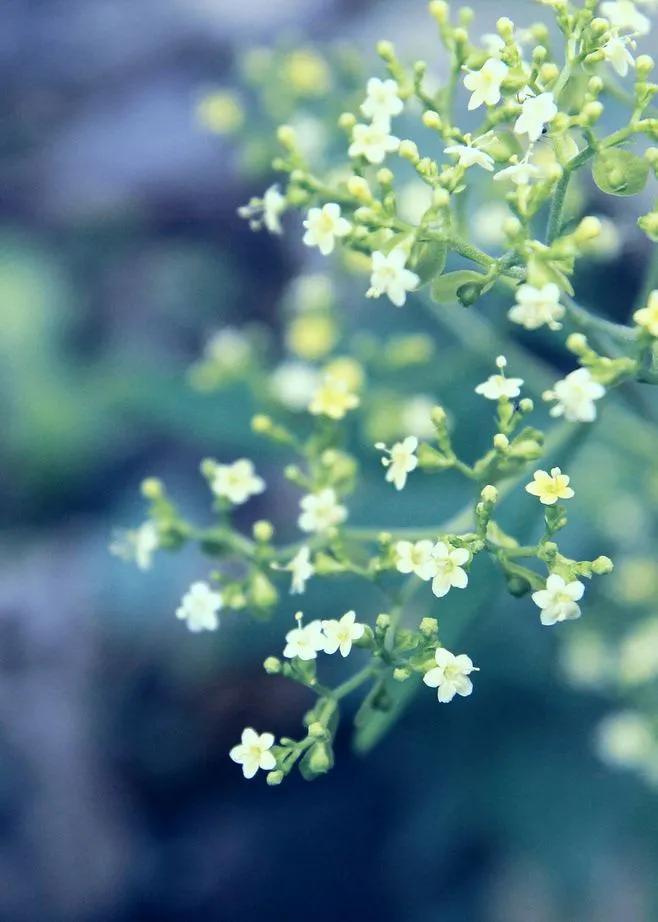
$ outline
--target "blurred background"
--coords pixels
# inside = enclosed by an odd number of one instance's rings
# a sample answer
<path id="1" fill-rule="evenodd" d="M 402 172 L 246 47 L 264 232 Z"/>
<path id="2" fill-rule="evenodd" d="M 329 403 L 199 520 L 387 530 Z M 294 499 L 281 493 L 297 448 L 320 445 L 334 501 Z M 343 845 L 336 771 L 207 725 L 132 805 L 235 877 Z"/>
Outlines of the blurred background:
<path id="1" fill-rule="evenodd" d="M 432 400 L 451 408 L 461 449 L 472 458 L 490 437 L 489 409 L 471 393 L 501 350 L 535 396 L 573 366 L 554 337 L 511 332 L 495 296 L 469 314 L 455 309 L 437 324 L 413 298 L 404 313 L 366 302 L 351 267 L 317 263 L 301 248 L 298 219 L 287 219 L 283 238 L 250 231 L 235 210 L 269 185 L 275 125 L 291 121 L 317 164 L 345 145 L 334 126 L 338 113 L 359 101 L 366 77 L 381 70 L 369 50 L 380 37 L 394 38 L 404 58 L 426 57 L 438 78 L 443 61 L 423 4 L 393 0 L 250 0 L 25 0 L 4 5 L 0 40 L 1 75 L 0 376 L 2 384 L 0 606 L 0 919 L 89 922 L 377 919 L 381 922 L 648 922 L 658 919 L 658 744 L 652 735 L 658 671 L 656 397 L 649 389 L 629 386 L 611 397 L 589 439 L 556 458 L 572 475 L 578 498 L 564 549 L 574 557 L 613 556 L 618 570 L 589 591 L 583 621 L 550 631 L 483 566 L 472 590 L 445 613 L 446 638 L 469 618 L 464 645 L 482 669 L 473 698 L 439 710 L 432 695 L 420 695 L 387 738 L 366 759 L 351 755 L 347 728 L 339 737 L 337 767 L 312 785 L 294 776 L 278 789 L 245 780 L 226 754 L 246 724 L 292 735 L 308 702 L 304 690 L 263 674 L 262 658 L 278 650 L 292 610 L 287 597 L 268 626 L 227 615 L 217 635 L 191 635 L 173 614 L 191 580 L 205 578 L 209 565 L 195 549 L 158 557 L 144 573 L 108 553 L 113 529 L 143 520 L 139 485 L 144 476 L 159 475 L 190 518 L 206 522 L 211 512 L 198 465 L 203 457 L 257 456 L 259 471 L 278 487 L 249 504 L 243 527 L 266 515 L 285 530 L 298 493 L 280 478 L 284 456 L 260 444 L 250 432 L 253 391 L 233 380 L 215 334 L 227 326 L 246 336 L 262 366 L 320 359 L 306 343 L 300 309 L 336 314 L 336 354 L 385 355 L 370 405 L 353 436 L 362 456 L 364 486 L 350 504 L 354 524 L 431 523 L 468 497 L 459 481 L 421 481 L 400 500 L 385 486 L 372 441 L 423 426 Z M 650 246 L 634 223 L 649 201 L 600 200 L 586 179 L 574 193 L 572 207 L 607 217 L 605 243 L 580 269 L 578 291 L 601 313 L 625 322 L 641 289 Z M 502 203 L 485 202 L 473 223 L 483 245 L 496 248 Z M 526 3 L 482 3 L 482 33 L 503 13 L 527 25 L 535 11 Z M 504 518 L 523 535 L 537 533 L 536 510 L 521 497 L 505 506 Z M 332 587 L 331 602 L 377 614 L 359 585 Z M 412 332 L 422 359 L 410 375 L 403 342 Z M 309 616 L 323 617 L 323 588 L 308 597 Z M 401 194 L 411 214 L 420 195 L 411 178 Z M 425 598 L 412 616 L 436 613 Z"/>

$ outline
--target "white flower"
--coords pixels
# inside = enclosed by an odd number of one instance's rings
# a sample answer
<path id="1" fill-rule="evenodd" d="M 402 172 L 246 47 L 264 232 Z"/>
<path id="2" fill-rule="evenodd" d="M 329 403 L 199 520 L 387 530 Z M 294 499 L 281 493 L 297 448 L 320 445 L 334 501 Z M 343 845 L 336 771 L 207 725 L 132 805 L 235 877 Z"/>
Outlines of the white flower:
<path id="1" fill-rule="evenodd" d="M 347 514 L 346 508 L 338 503 L 336 494 L 333 488 L 325 488 L 317 493 L 305 495 L 301 500 L 300 505 L 302 512 L 298 520 L 299 528 L 306 532 L 322 532 L 345 521 Z"/>
<path id="2" fill-rule="evenodd" d="M 527 156 L 519 162 L 505 168 L 497 172 L 493 177 L 494 181 L 510 181 L 519 186 L 527 185 L 541 174 L 541 170 L 535 165 L 529 162 Z"/>
<path id="3" fill-rule="evenodd" d="M 597 727 L 597 749 L 599 757 L 608 764 L 623 768 L 643 768 L 655 750 L 656 744 L 649 719 L 636 711 L 627 710 L 609 714 Z"/>
<path id="4" fill-rule="evenodd" d="M 270 378 L 270 387 L 276 399 L 290 410 L 299 411 L 307 408 L 313 393 L 318 387 L 320 376 L 317 370 L 311 366 L 301 362 L 287 361 L 278 366 Z"/>
<path id="5" fill-rule="evenodd" d="M 464 86 L 472 93 L 468 106 L 468 110 L 473 110 L 484 104 L 490 106 L 497 105 L 501 98 L 501 85 L 508 73 L 509 67 L 498 59 L 493 57 L 488 59 L 479 71 L 471 71 L 464 77 Z"/>
<path id="6" fill-rule="evenodd" d="M 486 33 L 481 36 L 481 43 L 490 56 L 495 57 L 500 57 L 500 55 L 505 48 L 505 41 L 498 33 Z"/>
<path id="7" fill-rule="evenodd" d="M 444 596 L 453 588 L 465 589 L 468 583 L 468 576 L 462 566 L 469 561 L 470 553 L 466 548 L 455 548 L 444 542 L 440 541 L 435 544 L 432 553 L 436 569 L 432 584 L 432 591 L 434 595 L 440 598 Z"/>
<path id="8" fill-rule="evenodd" d="M 296 617 L 299 625 L 285 635 L 286 645 L 283 651 L 283 656 L 287 658 L 297 658 L 303 661 L 309 661 L 317 658 L 317 653 L 324 650 L 326 639 L 322 632 L 322 626 L 319 620 L 315 620 L 304 626 L 301 623 L 301 613 L 297 613 Z"/>
<path id="9" fill-rule="evenodd" d="M 621 77 L 627 76 L 630 67 L 635 67 L 635 62 L 629 47 L 630 40 L 626 37 L 621 37 L 617 35 L 611 38 L 602 48 L 606 59 Z"/>
<path id="10" fill-rule="evenodd" d="M 559 303 L 560 295 L 560 290 L 555 283 L 547 283 L 541 289 L 528 284 L 521 285 L 516 291 L 516 298 L 517 304 L 508 311 L 508 318 L 528 330 L 535 330 L 545 324 L 552 330 L 559 330 L 561 326 L 559 322 L 564 315 L 566 309 Z"/>
<path id="11" fill-rule="evenodd" d="M 263 492 L 265 488 L 265 482 L 255 472 L 253 463 L 247 459 L 240 459 L 229 465 L 219 464 L 215 467 L 211 482 L 211 489 L 216 496 L 227 499 L 232 503 L 236 505 L 244 503 L 252 496 Z"/>
<path id="12" fill-rule="evenodd" d="M 575 495 L 573 489 L 569 486 L 570 476 L 562 474 L 560 467 L 553 467 L 549 473 L 543 470 L 537 470 L 533 475 L 533 481 L 525 486 L 526 492 L 539 498 L 540 502 L 545 505 L 555 505 L 559 499 L 570 499 Z"/>
<path id="13" fill-rule="evenodd" d="M 294 557 L 282 569 L 291 572 L 291 583 L 290 594 L 300 594 L 304 593 L 306 586 L 306 582 L 315 574 L 315 569 L 310 560 L 310 548 L 304 544 Z"/>
<path id="14" fill-rule="evenodd" d="M 271 234 L 282 234 L 282 229 L 280 218 L 287 208 L 287 201 L 285 197 L 280 191 L 278 185 L 268 187 L 262 198 L 252 198 L 246 206 L 241 206 L 238 210 L 239 216 L 248 220 L 252 230 L 260 230 L 264 225 Z"/>
<path id="15" fill-rule="evenodd" d="M 348 150 L 349 157 L 356 157 L 363 156 L 372 164 L 382 164 L 387 154 L 397 150 L 400 142 L 397 137 L 390 135 L 390 129 L 386 123 L 375 122 L 371 124 L 357 123 L 352 130 L 352 142 Z"/>
<path id="16" fill-rule="evenodd" d="M 403 574 L 413 574 L 426 581 L 431 579 L 437 574 L 437 564 L 432 554 L 434 547 L 433 541 L 428 540 L 422 540 L 414 543 L 409 541 L 398 541 L 395 548 L 396 554 L 396 569 Z"/>
<path id="17" fill-rule="evenodd" d="M 423 681 L 427 686 L 438 689 L 437 698 L 442 703 L 447 703 L 453 700 L 456 694 L 465 697 L 470 695 L 473 689 L 472 682 L 469 676 L 474 671 L 480 671 L 473 664 L 472 660 L 465 654 L 455 655 L 444 648 L 438 648 L 435 653 L 436 666 L 424 674 Z"/>
<path id="18" fill-rule="evenodd" d="M 555 384 L 553 390 L 545 392 L 544 399 L 555 400 L 557 404 L 551 409 L 550 414 L 555 417 L 564 416 L 567 420 L 575 422 L 592 422 L 597 416 L 595 401 L 601 399 L 605 393 L 605 388 L 593 378 L 588 368 L 579 368 Z"/>
<path id="19" fill-rule="evenodd" d="M 393 248 L 389 254 L 378 251 L 372 253 L 372 269 L 369 289 L 365 296 L 377 298 L 385 293 L 394 305 L 400 307 L 405 304 L 407 292 L 416 288 L 420 282 L 419 276 L 405 267 L 408 257 L 406 249 L 401 246 Z"/>
<path id="20" fill-rule="evenodd" d="M 434 435 L 435 428 L 430 415 L 436 403 L 430 397 L 420 394 L 406 401 L 401 410 L 400 420 L 403 431 L 408 431 L 420 438 L 428 438 Z"/>
<path id="21" fill-rule="evenodd" d="M 496 400 L 503 398 L 511 399 L 520 396 L 520 389 L 524 382 L 521 378 L 508 378 L 501 374 L 491 375 L 485 382 L 478 385 L 475 389 L 476 393 L 483 396 L 487 399 Z"/>
<path id="22" fill-rule="evenodd" d="M 505 222 L 511 215 L 510 209 L 502 202 L 493 201 L 482 204 L 473 214 L 472 231 L 477 242 L 487 247 L 500 247 L 505 243 L 506 239 L 504 231 Z M 495 174 L 494 179 L 500 174 Z"/>
<path id="23" fill-rule="evenodd" d="M 387 468 L 386 481 L 393 483 L 398 492 L 404 488 L 409 473 L 415 470 L 418 464 L 418 459 L 415 454 L 418 446 L 418 439 L 414 436 L 409 436 L 402 441 L 395 443 L 389 450 L 384 443 L 378 443 L 374 446 L 379 450 L 386 452 L 388 456 L 382 457 L 382 464 Z"/>
<path id="24" fill-rule="evenodd" d="M 244 728 L 241 738 L 241 743 L 231 749 L 229 755 L 234 762 L 241 765 L 244 777 L 248 779 L 254 777 L 258 770 L 270 771 L 276 768 L 276 760 L 270 751 L 275 739 L 273 734 L 269 733 L 258 734 L 253 728 Z"/>
<path id="25" fill-rule="evenodd" d="M 522 111 L 514 126 L 515 133 L 520 134 L 526 133 L 531 142 L 537 141 L 542 134 L 545 125 L 553 120 L 557 114 L 558 110 L 552 92 L 546 92 L 539 95 L 526 98 L 522 105 Z"/>
<path id="26" fill-rule="evenodd" d="M 334 375 L 329 374 L 324 377 L 313 396 L 308 408 L 310 413 L 314 415 L 323 415 L 335 420 L 343 419 L 347 412 L 359 406 L 360 402 L 359 397 L 351 390 L 349 382 Z"/>
<path id="27" fill-rule="evenodd" d="M 582 611 L 577 603 L 582 597 L 584 592 L 584 584 L 577 580 L 566 583 L 564 579 L 556 574 L 551 574 L 546 581 L 546 588 L 532 593 L 532 600 L 541 610 L 541 623 L 546 626 L 567 620 L 579 619 Z"/>
<path id="28" fill-rule="evenodd" d="M 218 613 L 223 605 L 222 595 L 218 592 L 212 590 L 206 582 L 200 581 L 192 584 L 187 592 L 183 597 L 180 605 L 176 611 L 176 617 L 181 620 L 185 620 L 190 631 L 195 632 L 216 630 L 219 625 Z"/>
<path id="29" fill-rule="evenodd" d="M 651 22 L 644 14 L 639 11 L 632 0 L 609 0 L 602 3 L 600 9 L 601 15 L 608 19 L 615 29 L 645 35 L 650 31 Z"/>
<path id="30" fill-rule="evenodd" d="M 367 96 L 361 107 L 362 114 L 367 118 L 387 125 L 391 118 L 400 114 L 403 109 L 403 103 L 399 96 L 399 86 L 395 80 L 389 79 L 383 81 L 378 78 L 370 78 L 367 84 Z"/>
<path id="31" fill-rule="evenodd" d="M 331 654 L 340 651 L 341 657 L 347 657 L 351 650 L 353 642 L 362 638 L 365 631 L 365 625 L 355 622 L 356 615 L 354 611 L 349 611 L 337 620 L 322 620 L 322 627 L 325 637 L 324 653 Z"/>
<path id="32" fill-rule="evenodd" d="M 470 144 L 455 144 L 445 148 L 443 153 L 457 156 L 459 165 L 466 169 L 472 166 L 477 165 L 488 171 L 493 171 L 494 167 L 494 160 L 492 156 L 485 152 Z"/>
<path id="33" fill-rule="evenodd" d="M 145 571 L 151 568 L 153 555 L 159 546 L 159 535 L 156 525 L 150 521 L 146 521 L 136 529 L 122 531 L 118 533 L 110 545 L 110 553 L 126 561 L 135 563 L 140 570 Z"/>
<path id="34" fill-rule="evenodd" d="M 336 203 L 328 203 L 319 208 L 311 208 L 308 213 L 303 225 L 306 229 L 303 239 L 304 244 L 311 247 L 316 246 L 323 255 L 328 255 L 334 250 L 336 238 L 345 237 L 351 230 L 351 224 L 341 216 L 341 207 Z"/>

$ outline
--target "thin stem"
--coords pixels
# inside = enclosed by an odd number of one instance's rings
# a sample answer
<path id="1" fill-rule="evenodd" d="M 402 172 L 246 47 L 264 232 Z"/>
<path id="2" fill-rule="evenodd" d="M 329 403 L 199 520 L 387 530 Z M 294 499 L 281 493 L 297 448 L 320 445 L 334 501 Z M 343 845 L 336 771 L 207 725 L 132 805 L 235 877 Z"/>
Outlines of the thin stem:
<path id="1" fill-rule="evenodd" d="M 378 664 L 369 664 L 333 690 L 328 696 L 337 701 L 345 697 L 363 684 L 377 672 L 380 668 Z"/>

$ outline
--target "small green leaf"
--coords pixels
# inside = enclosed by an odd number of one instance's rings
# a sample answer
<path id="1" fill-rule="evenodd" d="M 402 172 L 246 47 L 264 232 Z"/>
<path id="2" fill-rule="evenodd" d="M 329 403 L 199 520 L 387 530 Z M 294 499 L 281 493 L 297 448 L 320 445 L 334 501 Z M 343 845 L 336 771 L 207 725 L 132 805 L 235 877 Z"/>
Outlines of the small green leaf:
<path id="1" fill-rule="evenodd" d="M 360 722 L 355 721 L 356 729 L 353 740 L 353 749 L 360 754 L 364 754 L 370 751 L 383 737 L 389 729 L 399 718 L 419 687 L 419 676 L 413 676 L 404 683 L 392 682 L 387 689 L 387 706 L 386 710 L 377 709 L 372 706 L 362 712 Z"/>
<path id="2" fill-rule="evenodd" d="M 417 242 L 412 249 L 408 267 L 419 276 L 421 285 L 426 283 L 443 272 L 446 263 L 447 253 L 447 246 L 445 242 L 440 240 Z"/>
<path id="3" fill-rule="evenodd" d="M 647 181 L 650 169 L 649 163 L 644 158 L 625 150 L 616 149 L 602 152 L 595 157 L 593 165 L 593 177 L 596 184 L 603 193 L 621 196 L 633 195 L 641 192 Z"/>
<path id="4" fill-rule="evenodd" d="M 473 270 L 460 270 L 438 276 L 433 283 L 431 289 L 431 296 L 436 302 L 441 304 L 458 302 L 460 298 L 459 292 L 466 286 L 474 286 L 481 291 L 485 283 L 485 276 Z"/>
<path id="5" fill-rule="evenodd" d="M 319 741 L 311 746 L 304 755 L 299 765 L 299 770 L 305 780 L 309 781 L 313 780 L 319 776 L 325 774 L 333 767 L 334 761 L 334 756 L 331 744 L 327 741 Z"/>

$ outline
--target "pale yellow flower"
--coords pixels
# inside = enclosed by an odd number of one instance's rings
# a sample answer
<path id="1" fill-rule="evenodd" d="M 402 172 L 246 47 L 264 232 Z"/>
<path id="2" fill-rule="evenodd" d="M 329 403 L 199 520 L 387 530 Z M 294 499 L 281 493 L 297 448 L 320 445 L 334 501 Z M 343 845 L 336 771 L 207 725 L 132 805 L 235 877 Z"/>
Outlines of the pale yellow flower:
<path id="1" fill-rule="evenodd" d="M 540 502 L 545 505 L 554 505 L 559 499 L 571 499 L 574 495 L 574 491 L 569 485 L 570 477 L 562 473 L 558 466 L 551 469 L 550 474 L 543 470 L 536 471 L 533 476 L 533 481 L 525 486 L 526 492 L 539 498 Z"/>

